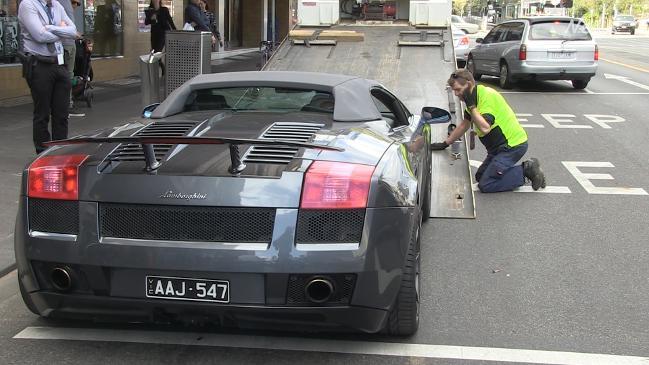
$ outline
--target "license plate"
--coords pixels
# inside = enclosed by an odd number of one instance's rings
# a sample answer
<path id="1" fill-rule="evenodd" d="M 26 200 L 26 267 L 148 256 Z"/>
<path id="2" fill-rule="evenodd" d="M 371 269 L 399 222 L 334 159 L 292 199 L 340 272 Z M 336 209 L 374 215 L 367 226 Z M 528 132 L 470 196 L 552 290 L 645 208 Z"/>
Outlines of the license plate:
<path id="1" fill-rule="evenodd" d="M 574 57 L 574 52 L 549 52 L 549 57 L 552 59 L 570 59 Z"/>
<path id="2" fill-rule="evenodd" d="M 174 277 L 150 276 L 146 276 L 146 297 L 153 298 L 179 300 L 199 301 L 225 303 L 230 303 L 229 281 L 220 280 L 198 279 Z"/>

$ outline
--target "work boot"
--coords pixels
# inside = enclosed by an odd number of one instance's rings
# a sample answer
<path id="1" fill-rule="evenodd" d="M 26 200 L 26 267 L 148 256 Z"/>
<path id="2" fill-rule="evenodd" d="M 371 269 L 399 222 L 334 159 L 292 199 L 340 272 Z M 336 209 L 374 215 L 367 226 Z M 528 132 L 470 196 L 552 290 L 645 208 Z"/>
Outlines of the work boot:
<path id="1" fill-rule="evenodd" d="M 530 158 L 532 159 L 523 162 L 523 170 L 525 178 L 529 179 L 531 182 L 533 190 L 537 190 L 540 188 L 546 188 L 545 176 L 540 167 L 540 163 L 537 158 Z"/>

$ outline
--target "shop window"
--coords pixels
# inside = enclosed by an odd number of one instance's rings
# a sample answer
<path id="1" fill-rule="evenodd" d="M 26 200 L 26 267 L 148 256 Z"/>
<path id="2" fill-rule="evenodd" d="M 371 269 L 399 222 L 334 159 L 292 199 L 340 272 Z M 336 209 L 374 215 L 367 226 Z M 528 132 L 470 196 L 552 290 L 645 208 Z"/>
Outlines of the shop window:
<path id="1" fill-rule="evenodd" d="M 83 32 L 85 36 L 91 38 L 93 42 L 93 56 L 111 56 L 122 55 L 123 43 L 123 31 L 122 14 L 123 4 L 122 0 L 84 0 L 83 16 L 84 22 L 84 27 Z"/>
<path id="2" fill-rule="evenodd" d="M 17 2 L 14 0 L 0 0 L 0 63 L 13 63 L 17 62 L 17 51 L 19 48 L 19 28 L 17 16 Z"/>

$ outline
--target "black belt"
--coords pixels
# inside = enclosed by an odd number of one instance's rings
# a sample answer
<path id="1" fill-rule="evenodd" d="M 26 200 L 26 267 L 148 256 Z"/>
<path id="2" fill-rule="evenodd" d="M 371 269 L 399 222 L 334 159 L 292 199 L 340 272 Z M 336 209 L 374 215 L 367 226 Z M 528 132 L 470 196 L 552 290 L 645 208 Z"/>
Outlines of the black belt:
<path id="1" fill-rule="evenodd" d="M 58 61 L 57 56 L 45 56 L 34 54 L 29 53 L 25 53 L 25 57 L 29 57 L 30 56 L 32 57 L 39 62 L 49 64 L 58 64 Z"/>

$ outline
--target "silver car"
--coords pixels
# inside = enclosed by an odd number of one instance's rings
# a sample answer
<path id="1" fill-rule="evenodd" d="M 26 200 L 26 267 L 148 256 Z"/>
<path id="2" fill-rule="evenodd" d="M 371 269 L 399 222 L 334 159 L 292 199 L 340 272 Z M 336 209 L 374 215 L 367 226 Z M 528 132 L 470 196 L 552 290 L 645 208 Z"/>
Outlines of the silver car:
<path id="1" fill-rule="evenodd" d="M 596 73 L 599 55 L 598 48 L 586 27 L 580 19 L 565 17 L 535 17 L 518 19 L 501 23 L 493 28 L 485 37 L 476 39 L 477 45 L 467 56 L 467 67 L 478 81 L 482 75 L 498 76 L 500 87 L 509 90 L 517 80 L 525 79 L 548 80 L 571 80 L 574 88 L 583 90 Z"/>

